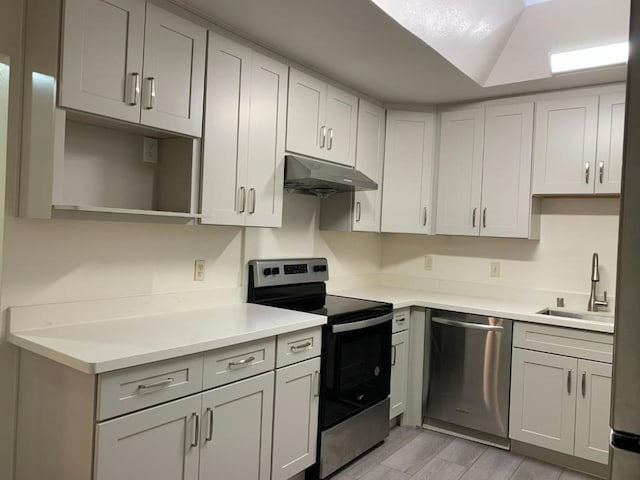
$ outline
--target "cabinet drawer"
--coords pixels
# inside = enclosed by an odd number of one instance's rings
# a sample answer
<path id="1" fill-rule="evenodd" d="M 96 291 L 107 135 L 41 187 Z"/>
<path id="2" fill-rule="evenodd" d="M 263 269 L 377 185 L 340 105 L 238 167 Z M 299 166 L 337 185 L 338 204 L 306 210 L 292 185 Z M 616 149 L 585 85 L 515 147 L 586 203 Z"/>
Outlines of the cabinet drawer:
<path id="1" fill-rule="evenodd" d="M 526 349 L 609 363 L 612 363 L 613 347 L 613 335 L 568 328 L 556 327 L 515 321 L 513 346 Z"/>
<path id="2" fill-rule="evenodd" d="M 393 324 L 392 329 L 392 333 L 396 333 L 405 330 L 409 329 L 410 315 L 410 310 L 409 306 L 404 308 L 394 310 Z"/>
<path id="3" fill-rule="evenodd" d="M 191 356 L 167 360 L 111 372 L 99 375 L 98 382 L 98 389 L 97 420 L 100 421 L 145 408 L 201 391 L 202 385 L 203 357 L 199 354 Z"/>
<path id="4" fill-rule="evenodd" d="M 277 336 L 277 354 L 276 363 L 278 368 L 319 356 L 321 355 L 322 327 L 316 327 Z"/>
<path id="5" fill-rule="evenodd" d="M 275 369 L 275 336 L 269 338 L 232 346 L 212 351 L 205 354 L 204 361 L 203 388 L 206 389 L 223 385 Z"/>

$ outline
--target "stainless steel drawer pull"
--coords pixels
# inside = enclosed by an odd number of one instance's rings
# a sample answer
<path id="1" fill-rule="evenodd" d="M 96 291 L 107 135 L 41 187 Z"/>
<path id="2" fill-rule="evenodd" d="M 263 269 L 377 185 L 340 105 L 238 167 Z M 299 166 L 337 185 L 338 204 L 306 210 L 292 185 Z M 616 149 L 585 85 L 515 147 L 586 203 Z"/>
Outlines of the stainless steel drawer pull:
<path id="1" fill-rule="evenodd" d="M 239 210 L 239 213 L 244 213 L 246 209 L 246 188 L 242 185 L 239 190 L 240 200 L 240 204 L 241 206 Z"/>
<path id="2" fill-rule="evenodd" d="M 590 162 L 586 162 L 585 165 L 585 183 L 588 184 L 589 184 L 590 180 Z"/>
<path id="3" fill-rule="evenodd" d="M 320 148 L 324 148 L 326 143 L 326 126 L 322 126 L 320 130 Z"/>
<path id="4" fill-rule="evenodd" d="M 174 382 L 174 378 L 170 377 L 168 377 L 164 380 L 163 380 L 149 384 L 139 384 L 138 387 L 139 390 L 146 390 L 158 388 L 162 387 L 166 387 L 170 385 Z"/>
<path id="5" fill-rule="evenodd" d="M 406 321 L 406 317 L 404 316 L 400 316 L 395 318 L 396 323 L 400 324 L 405 322 Z"/>
<path id="6" fill-rule="evenodd" d="M 190 446 L 193 447 L 197 447 L 199 442 L 200 430 L 200 418 L 199 414 L 194 412 L 192 416 L 194 423 L 193 431 L 193 435 Z"/>
<path id="7" fill-rule="evenodd" d="M 136 106 L 138 101 L 138 97 L 140 92 L 140 74 L 136 72 L 131 74 L 130 84 L 128 94 L 128 98 L 127 103 L 131 106 Z"/>
<path id="8" fill-rule="evenodd" d="M 599 180 L 600 184 L 603 184 L 604 182 L 604 162 L 601 161 L 599 165 Z"/>
<path id="9" fill-rule="evenodd" d="M 483 228 L 486 229 L 487 225 L 487 220 L 486 222 L 487 214 L 487 208 L 484 208 L 483 211 L 483 220 L 482 218 L 483 224 Z"/>
<path id="10" fill-rule="evenodd" d="M 428 207 L 424 207 L 423 210 L 423 223 L 422 221 L 423 226 L 425 226 L 427 225 L 428 215 Z"/>
<path id="11" fill-rule="evenodd" d="M 397 349 L 395 345 L 392 345 L 392 361 L 391 365 L 394 366 L 396 365 L 397 355 Z"/>
<path id="12" fill-rule="evenodd" d="M 567 391 L 569 395 L 571 395 L 572 385 L 572 370 L 570 370 L 568 371 L 567 380 Z"/>
<path id="13" fill-rule="evenodd" d="M 328 141 L 327 150 L 331 150 L 333 145 L 333 128 L 329 128 L 328 131 Z"/>
<path id="14" fill-rule="evenodd" d="M 582 372 L 582 377 L 581 386 L 582 394 L 583 398 L 586 398 L 586 372 Z"/>
<path id="15" fill-rule="evenodd" d="M 155 107 L 156 91 L 156 81 L 154 77 L 147 78 L 148 83 L 147 98 L 147 103 L 144 109 L 150 110 Z"/>
<path id="16" fill-rule="evenodd" d="M 475 208 L 473 209 L 472 218 L 472 227 L 475 228 L 476 226 L 476 220 L 477 208 Z"/>
<path id="17" fill-rule="evenodd" d="M 211 408 L 207 408 L 205 414 L 206 415 L 208 415 L 208 425 L 207 423 L 208 430 L 206 433 L 205 437 L 205 441 L 212 441 L 213 435 L 213 424 L 214 420 L 213 415 L 213 411 Z"/>
<path id="18" fill-rule="evenodd" d="M 315 398 L 319 397 L 320 393 L 320 384 L 319 371 L 316 370 L 314 373 L 314 390 L 313 388 L 314 394 L 313 393 L 314 398 Z"/>
<path id="19" fill-rule="evenodd" d="M 311 341 L 307 341 L 307 342 L 297 345 L 292 345 L 290 346 L 290 350 L 295 353 L 296 353 L 309 348 L 313 345 Z"/>
<path id="20" fill-rule="evenodd" d="M 251 188 L 249 191 L 251 201 L 250 202 L 251 206 L 250 209 L 249 214 L 254 214 L 256 210 L 256 192 L 255 188 Z"/>
<path id="21" fill-rule="evenodd" d="M 481 324 L 464 322 L 455 320 L 451 320 L 443 318 L 437 317 L 432 318 L 432 322 L 444 325 L 464 328 L 488 331 L 502 331 L 504 330 L 503 326 Z"/>
<path id="22" fill-rule="evenodd" d="M 248 366 L 257 359 L 253 356 L 251 356 L 239 361 L 237 361 L 229 362 L 229 368 L 240 367 L 244 367 Z"/>
<path id="23" fill-rule="evenodd" d="M 361 220 L 361 202 L 357 202 L 356 205 L 356 222 L 360 222 Z"/>

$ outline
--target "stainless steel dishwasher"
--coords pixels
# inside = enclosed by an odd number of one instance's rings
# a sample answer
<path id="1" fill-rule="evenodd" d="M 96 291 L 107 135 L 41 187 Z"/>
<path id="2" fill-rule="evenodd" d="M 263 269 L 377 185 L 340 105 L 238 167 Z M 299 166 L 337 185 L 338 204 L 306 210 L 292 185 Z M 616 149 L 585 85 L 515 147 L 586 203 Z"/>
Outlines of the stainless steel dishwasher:
<path id="1" fill-rule="evenodd" d="M 510 388 L 511 355 L 513 324 L 511 320 L 445 311 L 432 310 L 430 326 L 426 337 L 429 349 L 425 349 L 425 363 L 428 373 L 424 386 L 424 399 L 423 414 L 426 423 L 454 430 L 458 427 L 463 428 L 459 433 L 501 445 L 508 445 L 508 423 Z"/>

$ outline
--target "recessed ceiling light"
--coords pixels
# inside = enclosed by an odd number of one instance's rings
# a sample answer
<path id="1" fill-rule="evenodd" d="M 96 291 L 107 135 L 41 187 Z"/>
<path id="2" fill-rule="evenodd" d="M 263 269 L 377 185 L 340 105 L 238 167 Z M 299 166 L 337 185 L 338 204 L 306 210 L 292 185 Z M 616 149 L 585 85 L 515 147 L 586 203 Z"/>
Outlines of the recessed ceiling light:
<path id="1" fill-rule="evenodd" d="M 552 73 L 560 73 L 601 67 L 627 63 L 629 52 L 629 42 L 618 43 L 589 48 L 551 54 L 550 59 Z"/>

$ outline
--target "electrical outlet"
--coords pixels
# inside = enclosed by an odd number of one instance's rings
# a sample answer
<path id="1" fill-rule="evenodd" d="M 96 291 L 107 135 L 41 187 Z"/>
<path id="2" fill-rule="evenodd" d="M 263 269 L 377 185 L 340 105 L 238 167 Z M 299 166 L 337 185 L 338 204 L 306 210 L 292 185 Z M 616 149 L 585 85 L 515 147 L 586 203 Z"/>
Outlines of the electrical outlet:
<path id="1" fill-rule="evenodd" d="M 158 154 L 158 140 L 153 138 L 148 137 L 144 137 L 143 146 L 143 162 L 151 164 L 157 164 Z"/>
<path id="2" fill-rule="evenodd" d="M 500 276 L 500 263 L 498 262 L 491 262 L 490 267 L 490 276 L 493 278 L 499 278 Z"/>
<path id="3" fill-rule="evenodd" d="M 424 258 L 424 270 L 429 271 L 431 271 L 433 268 L 433 257 L 430 255 L 425 255 Z"/>
<path id="4" fill-rule="evenodd" d="M 205 275 L 205 260 L 195 260 L 194 273 L 194 281 L 204 281 Z"/>

